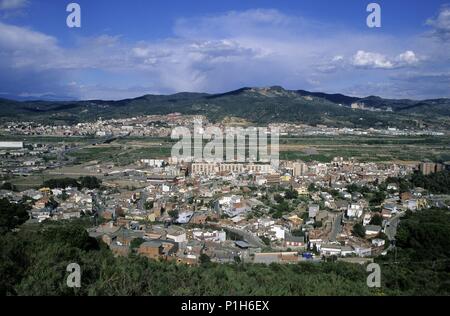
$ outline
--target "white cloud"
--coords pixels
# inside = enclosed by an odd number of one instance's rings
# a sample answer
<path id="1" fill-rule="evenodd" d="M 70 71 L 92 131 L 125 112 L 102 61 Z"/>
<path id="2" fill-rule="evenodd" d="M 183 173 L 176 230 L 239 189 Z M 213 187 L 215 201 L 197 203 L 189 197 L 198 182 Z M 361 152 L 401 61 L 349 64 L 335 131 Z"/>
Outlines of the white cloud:
<path id="1" fill-rule="evenodd" d="M 53 63 L 56 57 L 61 54 L 61 50 L 57 44 L 57 40 L 51 36 L 25 28 L 7 24 L 0 22 L 0 46 L 2 54 L 2 58 L 0 61 L 0 65 L 16 68 L 20 67 L 45 68 L 49 63 Z"/>
<path id="2" fill-rule="evenodd" d="M 21 9 L 28 6 L 29 5 L 29 1 L 27 0 L 0 0 L 0 10 L 12 10 Z"/>
<path id="3" fill-rule="evenodd" d="M 402 63 L 410 65 L 417 64 L 419 61 L 419 59 L 413 51 L 408 50 L 403 53 L 399 55 L 397 59 L 400 64 Z"/>
<path id="4" fill-rule="evenodd" d="M 89 38 L 81 38 L 69 49 L 62 47 L 54 37 L 26 28 L 0 22 L 0 87 L 11 93 L 45 93 L 58 90 L 65 95 L 75 95 L 81 98 L 94 98 L 117 99 L 148 93 L 170 93 L 184 91 L 209 92 L 221 92 L 245 86 L 260 86 L 281 85 L 291 89 L 321 89 L 326 92 L 342 92 L 357 82 L 388 81 L 387 69 L 389 74 L 422 66 L 422 51 L 427 45 L 416 45 L 408 38 L 402 39 L 343 30 L 324 32 L 329 26 L 284 14 L 276 10 L 256 10 L 229 12 L 224 14 L 178 20 L 174 27 L 174 36 L 160 40 L 129 41 L 120 36 L 103 35 Z M 379 93 L 383 95 L 386 89 L 380 88 Z"/>
<path id="5" fill-rule="evenodd" d="M 352 64 L 358 67 L 376 68 L 387 69 L 393 69 L 394 65 L 386 56 L 378 53 L 368 52 L 360 50 L 353 56 Z"/>
<path id="6" fill-rule="evenodd" d="M 443 6 L 437 16 L 438 17 L 428 19 L 426 23 L 428 25 L 434 28 L 432 34 L 441 38 L 445 40 L 449 40 L 450 38 L 450 5 L 445 5 L 447 6 Z"/>
<path id="7" fill-rule="evenodd" d="M 383 54 L 372 52 L 367 52 L 362 50 L 358 50 L 353 56 L 351 62 L 352 65 L 358 67 L 378 69 L 391 69 L 409 66 L 417 65 L 420 60 L 413 51 L 409 50 L 404 52 L 400 54 L 394 58 L 390 58 Z"/>

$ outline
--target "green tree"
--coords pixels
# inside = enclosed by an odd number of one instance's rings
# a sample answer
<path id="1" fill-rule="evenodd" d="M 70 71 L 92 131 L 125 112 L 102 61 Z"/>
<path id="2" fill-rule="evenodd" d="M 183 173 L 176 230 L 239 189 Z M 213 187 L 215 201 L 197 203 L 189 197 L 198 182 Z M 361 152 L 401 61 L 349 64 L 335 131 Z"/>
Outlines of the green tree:
<path id="1" fill-rule="evenodd" d="M 382 216 L 378 214 L 376 214 L 371 218 L 370 225 L 373 225 L 382 226 L 383 220 Z"/>
<path id="2" fill-rule="evenodd" d="M 364 238 L 366 233 L 364 226 L 360 223 L 356 223 L 353 227 L 352 234 L 355 236 L 359 237 Z"/>
<path id="3" fill-rule="evenodd" d="M 153 209 L 154 205 L 154 201 L 146 201 L 144 204 L 144 208 L 147 210 L 149 210 Z"/>
<path id="4" fill-rule="evenodd" d="M 172 210 L 168 212 L 169 216 L 170 216 L 174 219 L 177 219 L 179 215 L 179 214 L 178 210 Z"/>
<path id="5" fill-rule="evenodd" d="M 202 253 L 199 258 L 200 265 L 201 264 L 203 265 L 211 263 L 211 260 L 209 256 L 203 253 Z"/>
<path id="6" fill-rule="evenodd" d="M 274 196 L 274 200 L 279 204 L 283 203 L 285 201 L 283 197 L 279 194 L 275 194 Z"/>
<path id="7" fill-rule="evenodd" d="M 0 199 L 0 233 L 5 233 L 19 226 L 26 222 L 29 218 L 28 210 L 30 210 L 30 206 L 20 203 L 19 204 L 11 203 L 6 199 Z"/>
<path id="8" fill-rule="evenodd" d="M 6 182 L 4 183 L 0 186 L 0 190 L 17 191 L 17 187 L 11 183 L 10 182 Z"/>
<path id="9" fill-rule="evenodd" d="M 298 192 L 295 190 L 289 189 L 291 190 L 287 190 L 285 194 L 285 198 L 289 200 L 296 199 L 298 196 Z"/>
<path id="10" fill-rule="evenodd" d="M 82 188 L 86 188 L 91 190 L 100 188 L 101 186 L 102 181 L 96 177 L 92 176 L 87 176 L 85 177 L 80 177 L 78 180 Z"/>
<path id="11" fill-rule="evenodd" d="M 130 248 L 131 250 L 135 250 L 139 248 L 145 241 L 143 238 L 135 238 L 137 239 L 133 239 L 130 244 Z"/>

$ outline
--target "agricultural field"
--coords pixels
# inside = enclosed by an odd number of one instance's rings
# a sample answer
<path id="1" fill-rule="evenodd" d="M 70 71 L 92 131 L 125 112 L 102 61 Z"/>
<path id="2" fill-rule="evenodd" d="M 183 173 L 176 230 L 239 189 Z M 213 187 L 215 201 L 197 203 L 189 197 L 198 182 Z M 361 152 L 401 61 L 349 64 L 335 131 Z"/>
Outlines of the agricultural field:
<path id="1" fill-rule="evenodd" d="M 444 136 L 440 137 L 404 137 L 345 136 L 333 137 L 326 136 L 314 137 L 280 137 L 280 160 L 295 160 L 329 162 L 335 157 L 354 158 L 363 162 L 392 162 L 415 163 L 428 159 L 436 161 L 450 161 L 450 139 Z M 149 137 L 129 137 L 117 140 L 108 144 L 92 145 L 96 139 L 77 137 L 20 137 L 26 144 L 37 143 L 44 143 L 61 144 L 76 143 L 76 149 L 65 154 L 69 162 L 61 168 L 51 170 L 25 177 L 16 177 L 11 181 L 20 188 L 38 187 L 46 178 L 69 177 L 98 174 L 94 165 L 109 164 L 119 167 L 135 167 L 137 162 L 141 159 L 166 158 L 170 156 L 172 147 L 175 142 L 169 138 Z"/>
<path id="2" fill-rule="evenodd" d="M 395 161 L 414 162 L 422 161 L 426 159 L 440 161 L 446 161 L 450 160 L 450 139 L 444 136 L 440 137 L 381 137 L 359 136 L 341 136 L 337 137 L 306 137 L 284 138 L 280 139 L 280 159 L 293 160 L 299 159 L 307 162 L 315 160 L 322 162 L 328 162 L 334 157 L 355 158 L 360 161 L 367 162 L 391 162 Z"/>

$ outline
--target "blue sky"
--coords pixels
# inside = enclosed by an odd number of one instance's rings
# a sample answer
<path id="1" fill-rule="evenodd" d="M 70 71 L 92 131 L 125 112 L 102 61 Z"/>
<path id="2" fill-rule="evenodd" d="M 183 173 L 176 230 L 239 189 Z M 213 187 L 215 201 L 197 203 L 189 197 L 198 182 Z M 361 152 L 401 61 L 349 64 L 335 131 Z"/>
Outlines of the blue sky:
<path id="1" fill-rule="evenodd" d="M 263 86 L 280 85 L 290 89 L 302 89 L 360 96 L 375 95 L 396 98 L 423 98 L 450 97 L 450 1 L 414 1 L 400 0 L 378 1 L 382 9 L 382 27 L 373 29 L 366 27 L 366 5 L 372 1 L 354 0 L 316 1 L 220 0 L 215 1 L 199 0 L 160 1 L 134 0 L 79 0 L 82 16 L 82 27 L 78 29 L 66 27 L 66 6 L 72 1 L 56 0 L 0 0 L 0 97 L 44 98 L 50 95 L 73 99 L 119 99 L 149 94 L 165 94 L 188 91 L 217 93 L 235 89 L 245 86 Z"/>

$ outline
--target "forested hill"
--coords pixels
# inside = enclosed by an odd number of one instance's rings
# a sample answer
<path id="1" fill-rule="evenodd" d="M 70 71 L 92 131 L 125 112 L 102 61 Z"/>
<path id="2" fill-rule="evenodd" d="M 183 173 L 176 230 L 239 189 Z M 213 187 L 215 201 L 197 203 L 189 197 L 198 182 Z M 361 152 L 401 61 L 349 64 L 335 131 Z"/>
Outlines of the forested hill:
<path id="1" fill-rule="evenodd" d="M 255 124 L 265 124 L 271 122 L 291 122 L 309 124 L 320 124 L 339 127 L 397 127 L 402 128 L 437 127 L 450 128 L 450 99 L 422 100 L 424 101 L 385 99 L 373 96 L 362 98 L 351 97 L 340 94 L 315 93 L 301 90 L 286 90 L 281 87 L 272 87 L 268 88 L 245 88 L 221 94 L 183 93 L 171 95 L 146 95 L 138 98 L 115 101 L 94 100 L 84 101 L 14 101 L 0 98 L 0 120 L 4 122 L 12 120 L 46 122 L 69 124 L 95 120 L 101 117 L 105 119 L 157 114 L 167 114 L 177 112 L 184 114 L 205 114 L 211 121 L 221 121 L 227 118 L 241 118 Z"/>

